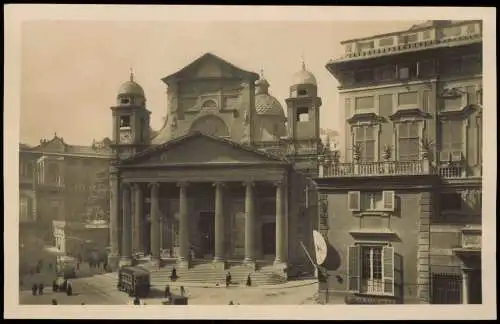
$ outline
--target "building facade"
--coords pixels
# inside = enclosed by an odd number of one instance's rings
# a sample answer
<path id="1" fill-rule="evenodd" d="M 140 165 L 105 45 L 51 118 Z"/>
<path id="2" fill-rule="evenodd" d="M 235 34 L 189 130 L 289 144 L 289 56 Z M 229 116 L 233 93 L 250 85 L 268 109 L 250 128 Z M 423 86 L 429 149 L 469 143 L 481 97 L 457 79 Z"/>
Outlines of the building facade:
<path id="1" fill-rule="evenodd" d="M 312 230 L 316 227 L 317 201 L 311 178 L 318 175 L 318 154 L 325 149 L 320 139 L 319 112 L 321 105 L 315 77 L 303 66 L 293 77 L 286 105 L 288 120 L 280 102 L 269 94 L 269 82 L 261 75 L 243 70 L 212 54 L 207 53 L 179 71 L 161 80 L 167 85 L 168 110 L 164 126 L 157 132 L 151 131 L 144 90 L 133 79 L 123 84 L 117 96 L 117 105 L 112 107 L 113 136 L 112 143 L 114 158 L 111 168 L 111 202 L 110 209 L 111 265 L 129 264 L 135 252 L 150 255 L 154 264 L 166 255 L 177 259 L 178 267 L 190 269 L 190 261 L 196 259 L 219 265 L 225 270 L 230 262 L 245 265 L 256 271 L 259 265 L 272 265 L 278 274 L 286 278 L 291 268 L 308 263 L 300 245 L 301 240 L 308 248 L 312 248 Z"/>
<path id="2" fill-rule="evenodd" d="M 482 166 L 482 21 L 430 21 L 403 31 L 344 41 L 345 54 L 342 58 L 328 62 L 326 68 L 339 82 L 340 107 L 345 110 L 345 149 L 341 156 L 325 156 L 316 182 L 320 193 L 320 230 L 329 243 L 330 253 L 324 266 L 330 276 L 321 288 L 322 293 L 345 294 L 350 302 L 457 303 L 481 303 L 481 216 Z"/>
<path id="3" fill-rule="evenodd" d="M 63 138 L 55 134 L 51 140 L 42 139 L 37 146 L 20 145 L 19 154 L 19 178 L 20 200 L 19 204 L 20 244 L 24 250 L 23 255 L 30 256 L 26 262 L 30 261 L 35 253 L 28 253 L 29 249 L 43 249 L 45 244 L 59 248 L 60 253 L 65 251 L 66 242 L 60 242 L 61 223 L 84 223 L 98 219 L 103 220 L 107 223 L 109 217 L 107 196 L 109 181 L 108 175 L 111 152 L 108 139 L 86 146 L 70 145 L 66 143 Z M 103 202 L 93 200 L 96 190 L 103 191 L 97 195 Z M 100 239 L 107 242 L 108 238 L 107 233 Z M 72 238 L 81 242 L 84 238 Z"/>

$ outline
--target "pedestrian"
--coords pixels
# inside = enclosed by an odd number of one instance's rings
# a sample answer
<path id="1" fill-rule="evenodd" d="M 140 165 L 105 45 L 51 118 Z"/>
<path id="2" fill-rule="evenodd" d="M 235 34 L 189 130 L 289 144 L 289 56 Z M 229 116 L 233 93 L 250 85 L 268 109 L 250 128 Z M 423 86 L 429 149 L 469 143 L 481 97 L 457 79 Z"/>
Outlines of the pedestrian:
<path id="1" fill-rule="evenodd" d="M 73 295 L 72 294 L 72 286 L 70 282 L 68 281 L 66 289 L 66 294 L 69 296 Z"/>
<path id="2" fill-rule="evenodd" d="M 38 291 L 39 295 L 43 295 L 43 291 L 44 287 L 43 283 L 40 283 L 38 286 Z"/>
<path id="3" fill-rule="evenodd" d="M 32 287 L 32 295 L 34 296 L 38 295 L 37 294 L 38 287 L 36 283 L 34 283 Z"/>
<path id="4" fill-rule="evenodd" d="M 164 294 L 165 298 L 168 298 L 171 294 L 170 290 L 170 286 L 168 285 L 165 286 L 165 290 Z"/>
<path id="5" fill-rule="evenodd" d="M 246 286 L 248 287 L 252 285 L 251 274 L 249 273 L 247 277 Z"/>
<path id="6" fill-rule="evenodd" d="M 53 292 L 57 292 L 58 288 L 57 290 L 57 281 L 55 278 L 52 283 L 52 288 Z"/>
<path id="7" fill-rule="evenodd" d="M 177 278 L 177 272 L 175 267 L 173 267 L 171 272 L 171 276 L 170 277 L 171 281 L 175 282 Z"/>
<path id="8" fill-rule="evenodd" d="M 229 287 L 229 286 L 231 282 L 231 273 L 228 271 L 226 275 L 226 288 Z"/>
<path id="9" fill-rule="evenodd" d="M 180 292 L 181 296 L 185 296 L 185 290 L 184 286 L 181 286 L 180 288 Z"/>
<path id="10" fill-rule="evenodd" d="M 137 305 L 141 305 L 141 302 L 138 296 L 135 296 L 134 303 L 132 304 Z"/>
<path id="11" fill-rule="evenodd" d="M 52 299 L 52 305 L 58 305 L 58 303 L 56 299 Z"/>

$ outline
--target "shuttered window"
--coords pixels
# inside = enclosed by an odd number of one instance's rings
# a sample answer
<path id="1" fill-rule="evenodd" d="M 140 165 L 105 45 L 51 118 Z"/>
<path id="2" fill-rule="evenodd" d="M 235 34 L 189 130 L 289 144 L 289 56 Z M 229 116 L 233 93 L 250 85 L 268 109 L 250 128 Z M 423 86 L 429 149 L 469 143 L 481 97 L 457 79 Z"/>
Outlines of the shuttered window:
<path id="1" fill-rule="evenodd" d="M 451 154 L 454 152 L 463 152 L 463 120 L 450 120 L 442 123 L 441 126 L 441 161 L 447 161 L 451 159 Z"/>
<path id="2" fill-rule="evenodd" d="M 360 192 L 358 191 L 350 191 L 352 192 L 348 192 L 348 202 L 349 210 L 352 211 L 359 211 L 361 207 L 360 204 Z"/>
<path id="3" fill-rule="evenodd" d="M 393 191 L 383 191 L 383 208 L 384 210 L 393 211 L 395 208 L 395 192 Z"/>
<path id="4" fill-rule="evenodd" d="M 355 245 L 348 248 L 348 290 L 352 292 L 362 293 L 374 295 L 386 295 L 393 296 L 395 293 L 395 272 L 394 251 L 393 247 L 387 246 L 371 246 Z"/>
<path id="5" fill-rule="evenodd" d="M 359 292 L 360 290 L 360 262 L 361 256 L 360 254 L 361 250 L 360 246 L 350 246 L 348 250 L 348 291 Z"/>
<path id="6" fill-rule="evenodd" d="M 375 146 L 376 142 L 375 137 L 375 126 L 361 126 L 355 128 L 355 144 L 360 146 L 361 152 L 361 161 L 367 162 L 371 162 L 375 160 Z"/>
<path id="7" fill-rule="evenodd" d="M 383 264 L 383 272 L 384 292 L 385 294 L 392 295 L 394 294 L 394 248 L 386 246 L 382 248 Z"/>
<path id="8" fill-rule="evenodd" d="M 419 147 L 420 143 L 419 130 L 419 125 L 415 122 L 410 123 L 403 123 L 399 125 L 398 152 L 400 161 L 414 161 L 419 159 Z"/>

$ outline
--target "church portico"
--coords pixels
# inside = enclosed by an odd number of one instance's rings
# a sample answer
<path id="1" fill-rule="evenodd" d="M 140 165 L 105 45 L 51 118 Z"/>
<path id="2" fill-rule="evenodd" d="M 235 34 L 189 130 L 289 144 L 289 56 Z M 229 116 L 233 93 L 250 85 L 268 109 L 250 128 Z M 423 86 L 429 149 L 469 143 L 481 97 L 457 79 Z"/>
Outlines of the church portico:
<path id="1" fill-rule="evenodd" d="M 132 251 L 145 253 L 146 249 L 140 243 L 137 233 L 144 233 L 143 226 L 149 225 L 150 253 L 152 262 L 159 262 L 163 250 L 168 250 L 171 257 L 176 257 L 180 266 L 187 266 L 190 259 L 213 259 L 215 263 L 238 259 L 250 266 L 254 266 L 256 260 L 264 258 L 266 252 L 271 252 L 261 243 L 270 239 L 275 240 L 274 261 L 281 264 L 286 263 L 285 252 L 284 220 L 286 216 L 283 209 L 284 180 L 278 181 L 261 180 L 201 182 L 165 182 L 159 181 L 151 183 L 127 182 L 125 178 L 121 186 L 122 207 L 121 224 L 121 242 L 120 265 L 129 264 L 132 258 Z M 266 214 L 264 204 L 269 204 L 270 198 L 276 202 L 275 215 Z M 256 195 L 256 188 L 266 188 L 265 193 L 274 192 L 275 197 Z M 149 196 L 149 213 L 138 214 L 143 208 L 146 197 Z M 276 233 L 262 232 L 266 225 L 273 224 Z M 149 189 L 149 195 L 143 195 L 143 188 Z M 148 216 L 149 222 L 145 221 Z M 273 216 L 273 220 L 268 216 Z"/>

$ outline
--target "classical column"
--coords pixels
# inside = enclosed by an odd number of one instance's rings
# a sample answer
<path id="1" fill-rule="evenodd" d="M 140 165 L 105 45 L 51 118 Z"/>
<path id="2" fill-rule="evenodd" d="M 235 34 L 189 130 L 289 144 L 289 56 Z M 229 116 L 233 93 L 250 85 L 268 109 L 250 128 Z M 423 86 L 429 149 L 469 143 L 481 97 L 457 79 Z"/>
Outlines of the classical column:
<path id="1" fill-rule="evenodd" d="M 179 188 L 179 219 L 180 217 L 179 226 L 179 241 L 180 245 L 179 250 L 179 263 L 184 264 L 184 266 L 189 259 L 189 227 L 188 210 L 187 189 L 189 184 L 186 182 L 182 182 L 177 184 Z"/>
<path id="2" fill-rule="evenodd" d="M 114 270 L 118 266 L 119 252 L 119 217 L 120 203 L 119 188 L 118 173 L 118 169 L 114 167 L 110 167 L 110 222 L 109 226 L 110 230 L 109 234 L 110 240 L 110 245 L 111 249 L 110 254 L 108 258 L 108 263 L 110 267 Z"/>
<path id="3" fill-rule="evenodd" d="M 224 204 L 223 200 L 224 188 L 224 184 L 220 182 L 214 183 L 215 189 L 215 246 L 214 261 L 223 261 L 224 257 L 224 239 L 225 235 L 224 230 Z"/>
<path id="4" fill-rule="evenodd" d="M 134 188 L 134 219 L 133 242 L 134 242 L 133 249 L 137 252 L 143 252 L 142 241 L 142 229 L 143 207 L 143 194 L 141 185 L 139 183 L 135 183 L 133 188 Z"/>
<path id="5" fill-rule="evenodd" d="M 285 213 L 283 201 L 284 195 L 284 184 L 281 180 L 275 183 L 276 189 L 276 232 L 275 236 L 276 242 L 276 251 L 275 264 L 282 264 L 286 262 L 285 243 L 285 230 L 286 232 L 285 224 L 286 220 L 285 217 Z"/>
<path id="6" fill-rule="evenodd" d="M 131 189 L 130 184 L 126 184 L 124 183 L 122 187 L 122 247 L 121 262 L 124 266 L 131 262 L 132 250 L 132 236 L 131 201 Z"/>
<path id="7" fill-rule="evenodd" d="M 469 273 L 470 269 L 462 268 L 462 304 L 469 304 Z"/>
<path id="8" fill-rule="evenodd" d="M 151 183 L 150 186 L 151 191 L 150 204 L 150 221 L 151 219 L 150 227 L 151 257 L 152 261 L 156 262 L 160 260 L 160 246 L 159 237 L 160 233 L 159 222 L 160 215 L 159 214 L 160 210 L 159 209 L 159 183 Z"/>
<path id="9" fill-rule="evenodd" d="M 254 182 L 246 182 L 245 185 L 246 189 L 245 200 L 245 257 L 244 262 L 250 264 L 255 262 L 255 222 L 254 191 Z"/>

